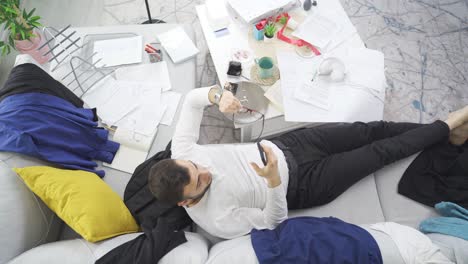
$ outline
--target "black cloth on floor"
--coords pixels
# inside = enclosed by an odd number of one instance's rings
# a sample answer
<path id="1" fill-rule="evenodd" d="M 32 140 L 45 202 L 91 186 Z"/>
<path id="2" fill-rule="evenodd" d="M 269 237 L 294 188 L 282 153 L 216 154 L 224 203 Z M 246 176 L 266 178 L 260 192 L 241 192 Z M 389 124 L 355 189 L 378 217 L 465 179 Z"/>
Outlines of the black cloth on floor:
<path id="1" fill-rule="evenodd" d="M 98 264 L 129 264 L 133 263 L 137 264 L 156 263 L 166 254 L 174 248 L 181 244 L 186 242 L 185 233 L 180 230 L 190 225 L 192 221 L 183 208 L 176 205 L 169 205 L 158 202 L 147 186 L 149 172 L 152 166 L 161 160 L 166 159 L 171 157 L 170 142 L 164 151 L 159 152 L 136 168 L 124 192 L 124 201 L 137 222 L 142 228 L 145 233 L 132 240 L 113 249 L 96 262 Z"/>
<path id="2" fill-rule="evenodd" d="M 403 195 L 411 199 L 432 207 L 436 204 L 443 201 L 455 203 L 467 209 L 468 209 L 468 142 L 461 146 L 455 146 L 449 143 L 441 143 L 423 151 L 418 156 L 409 166 L 400 180 L 398 187 L 398 192 Z"/>
<path id="3" fill-rule="evenodd" d="M 380 121 L 365 123 L 359 122 L 351 123 L 327 124 L 322 126 L 307 128 L 286 133 L 270 140 L 284 152 L 289 170 L 289 181 L 286 199 L 289 209 L 295 209 L 308 208 L 329 203 L 344 192 L 351 186 L 363 178 L 389 164 L 414 154 L 439 142 L 447 142 L 450 130 L 445 122 L 437 121 L 431 124 L 397 123 Z"/>
<path id="4" fill-rule="evenodd" d="M 62 84 L 49 75 L 49 74 L 36 65 L 29 63 L 28 63 L 15 66 L 11 71 L 6 82 L 0 91 L 0 101 L 11 95 L 25 93 L 29 93 L 33 92 L 49 94 L 63 99 L 71 103 L 75 106 L 81 108 L 83 107 L 83 101 L 71 91 Z"/>

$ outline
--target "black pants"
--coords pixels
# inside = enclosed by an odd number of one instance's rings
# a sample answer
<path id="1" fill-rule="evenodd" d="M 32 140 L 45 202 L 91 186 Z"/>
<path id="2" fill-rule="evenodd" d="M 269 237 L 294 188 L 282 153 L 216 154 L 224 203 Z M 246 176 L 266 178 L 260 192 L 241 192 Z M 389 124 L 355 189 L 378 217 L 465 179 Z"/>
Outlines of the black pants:
<path id="1" fill-rule="evenodd" d="M 325 204 L 333 200 L 361 179 L 389 164 L 414 154 L 436 143 L 448 140 L 449 132 L 448 126 L 443 121 L 437 121 L 431 124 L 397 123 L 380 121 L 367 123 L 358 122 L 352 123 L 327 124 L 317 127 L 301 129 L 286 133 L 271 140 L 284 152 L 289 170 L 289 180 L 287 198 L 289 209 L 308 208 Z"/>

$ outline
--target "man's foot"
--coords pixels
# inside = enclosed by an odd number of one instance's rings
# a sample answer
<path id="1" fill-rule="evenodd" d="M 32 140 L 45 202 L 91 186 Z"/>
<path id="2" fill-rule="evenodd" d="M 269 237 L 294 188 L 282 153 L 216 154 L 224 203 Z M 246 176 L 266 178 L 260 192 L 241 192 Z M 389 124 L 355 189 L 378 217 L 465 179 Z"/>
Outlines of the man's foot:
<path id="1" fill-rule="evenodd" d="M 467 141 L 468 137 L 468 122 L 465 123 L 457 127 L 450 132 L 449 140 L 452 144 L 457 145 L 462 145 Z"/>
<path id="2" fill-rule="evenodd" d="M 456 128 L 462 125 L 467 122 L 468 122 L 468 106 L 465 106 L 465 107 L 453 112 L 449 114 L 447 120 L 445 121 L 449 127 L 451 131 Z"/>

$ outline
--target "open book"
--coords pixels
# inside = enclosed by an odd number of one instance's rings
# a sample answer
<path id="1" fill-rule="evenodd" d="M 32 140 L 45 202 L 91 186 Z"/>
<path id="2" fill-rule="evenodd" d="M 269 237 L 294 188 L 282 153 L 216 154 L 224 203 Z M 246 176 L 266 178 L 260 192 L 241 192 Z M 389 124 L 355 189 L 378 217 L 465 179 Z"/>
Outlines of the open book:
<path id="1" fill-rule="evenodd" d="M 129 173 L 133 173 L 136 167 L 145 161 L 153 142 L 156 132 L 149 136 L 137 133 L 133 131 L 121 128 L 118 128 L 114 134 L 113 141 L 120 143 L 120 147 L 113 160 L 112 164 L 104 163 L 102 164 L 105 166 Z"/>

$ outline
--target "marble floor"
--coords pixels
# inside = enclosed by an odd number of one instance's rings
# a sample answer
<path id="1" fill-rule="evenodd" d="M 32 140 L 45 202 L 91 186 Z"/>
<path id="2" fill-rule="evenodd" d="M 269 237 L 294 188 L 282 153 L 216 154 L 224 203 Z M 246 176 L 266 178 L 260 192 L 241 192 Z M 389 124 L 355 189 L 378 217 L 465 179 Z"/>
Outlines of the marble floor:
<path id="1" fill-rule="evenodd" d="M 424 123 L 445 118 L 449 112 L 468 104 L 468 1 L 464 0 L 340 0 L 367 47 L 382 51 L 385 55 L 386 74 L 388 86 L 386 96 L 384 120 L 405 121 Z M 59 26 L 71 23 L 76 26 L 114 25 L 125 24 L 137 24 L 148 19 L 143 0 L 82 0 L 78 1 L 62 0 L 30 0 L 25 2 L 26 7 L 36 7 L 44 22 L 50 25 Z M 197 85 L 201 87 L 217 83 L 216 74 L 201 29 L 194 7 L 205 0 L 149 0 L 152 16 L 170 23 L 187 23 L 193 25 L 196 33 L 197 45 L 201 51 L 197 58 Z M 200 143 L 235 142 L 239 140 L 239 134 L 225 118 L 213 107 L 205 112 L 201 133 Z M 2 69 L 7 68 L 2 61 Z"/>

